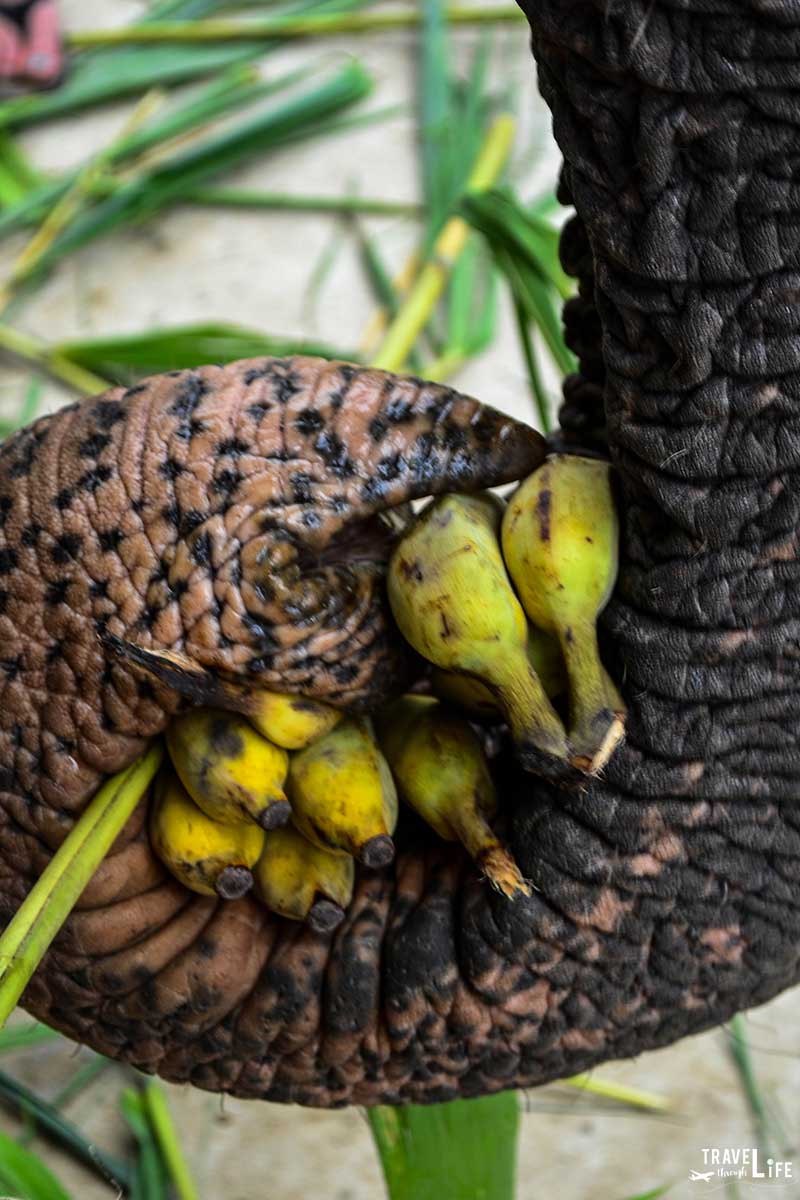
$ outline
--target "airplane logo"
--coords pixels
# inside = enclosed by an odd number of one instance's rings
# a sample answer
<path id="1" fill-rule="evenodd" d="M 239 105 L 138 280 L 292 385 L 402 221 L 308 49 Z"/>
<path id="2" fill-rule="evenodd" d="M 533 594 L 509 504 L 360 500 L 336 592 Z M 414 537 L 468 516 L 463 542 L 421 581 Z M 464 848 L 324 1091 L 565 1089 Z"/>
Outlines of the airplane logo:
<path id="1" fill-rule="evenodd" d="M 691 1169 L 690 1174 L 690 1181 L 694 1182 L 699 1181 L 710 1182 L 714 1175 L 713 1171 L 702 1173 Z"/>

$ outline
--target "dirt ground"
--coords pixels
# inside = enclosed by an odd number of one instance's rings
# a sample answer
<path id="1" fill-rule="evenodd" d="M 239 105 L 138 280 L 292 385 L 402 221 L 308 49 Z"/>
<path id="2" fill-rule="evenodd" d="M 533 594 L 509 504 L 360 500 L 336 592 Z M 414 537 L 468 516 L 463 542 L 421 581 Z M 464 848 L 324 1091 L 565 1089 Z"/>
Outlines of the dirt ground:
<path id="1" fill-rule="evenodd" d="M 771 1114 L 779 1116 L 786 1134 L 772 1143 L 773 1158 L 794 1160 L 794 1183 L 689 1181 L 690 1172 L 705 1170 L 703 1148 L 740 1149 L 759 1145 L 744 1094 L 728 1052 L 729 1035 L 721 1029 L 629 1062 L 606 1065 L 595 1077 L 646 1089 L 671 1101 L 669 1116 L 653 1117 L 557 1085 L 527 1094 L 520 1149 L 519 1200 L 622 1200 L 671 1182 L 670 1197 L 800 1196 L 800 1012 L 796 990 L 751 1013 L 746 1020 L 756 1072 Z M 373 306 L 352 251 L 344 242 L 317 296 L 309 300 L 308 283 L 315 264 L 341 233 L 329 219 L 183 208 L 133 233 L 117 235 L 72 258 L 14 319 L 22 329 L 51 340 L 218 318 L 281 334 L 315 336 L 343 346 L 355 346 Z M 254 1102 L 233 1101 L 186 1089 L 170 1088 L 170 1099 L 203 1196 L 239 1200 L 364 1199 L 382 1196 L 381 1177 L 364 1117 L 358 1110 L 322 1113 Z M 409 99 L 413 83 L 413 40 L 409 34 L 395 33 L 361 40 L 353 48 L 338 40 L 291 48 L 268 60 L 270 73 L 313 58 L 336 62 L 355 51 L 377 80 L 372 106 L 406 103 L 406 113 L 396 119 L 280 153 L 236 178 L 265 189 L 339 195 L 354 188 L 363 194 L 410 201 L 416 195 L 416 164 Z M 516 174 L 526 196 L 555 178 L 556 164 L 546 111 L 538 100 L 523 27 L 497 35 L 495 60 L 505 82 L 517 85 L 521 122 Z M 519 416 L 531 417 L 525 375 L 509 313 L 504 306 L 501 335 L 491 350 L 461 373 L 457 386 Z M 23 140 L 39 165 L 58 169 L 81 160 L 118 130 L 131 105 L 32 130 Z M 122 1133 L 116 1103 L 123 1073 L 114 1067 L 67 1109 L 68 1115 L 104 1147 L 117 1148 Z M 62 1041 L 3 1059 L 1 1067 L 50 1096 L 77 1067 L 75 1048 Z M 125 23 L 142 10 L 134 0 L 63 0 L 66 25 L 75 29 Z M 107 1200 L 115 1191 L 49 1148 L 45 1156 L 77 1200 Z M 399 265 L 414 243 L 414 225 L 396 218 L 370 221 L 390 261 Z M 0 413 L 16 404 L 28 374 L 9 362 L 0 362 Z M 48 386 L 45 401 L 52 408 L 67 398 L 56 386 Z M 24 242 L 2 248 L 0 271 Z M 466 53 L 474 42 L 474 33 L 458 34 L 459 50 Z M 0 1113 L 0 1129 L 16 1130 L 14 1122 Z"/>

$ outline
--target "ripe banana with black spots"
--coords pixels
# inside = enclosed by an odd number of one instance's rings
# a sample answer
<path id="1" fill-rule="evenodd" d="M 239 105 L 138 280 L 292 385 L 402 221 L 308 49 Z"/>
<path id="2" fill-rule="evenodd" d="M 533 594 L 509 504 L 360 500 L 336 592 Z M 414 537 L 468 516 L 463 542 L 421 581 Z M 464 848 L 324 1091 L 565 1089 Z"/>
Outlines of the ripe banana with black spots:
<path id="1" fill-rule="evenodd" d="M 169 770 L 161 772 L 155 783 L 155 791 L 149 818 L 150 839 L 156 854 L 172 874 L 189 889 L 203 895 L 216 895 L 227 900 L 238 899 L 249 891 L 253 883 L 252 871 L 262 851 L 265 837 L 263 830 L 251 822 L 232 824 L 215 821 L 205 814 L 193 801 L 175 774 Z"/>
<path id="2" fill-rule="evenodd" d="M 459 841 L 493 885 L 508 898 L 531 893 L 513 858 L 488 824 L 497 812 L 497 796 L 481 743 L 467 721 L 431 697 L 411 695 L 401 698 L 382 713 L 379 724 L 380 742 L 395 777 L 400 795 L 445 841 Z"/>
<path id="3" fill-rule="evenodd" d="M 394 856 L 392 837 L 397 819 L 397 793 L 390 769 L 375 740 L 368 720 L 351 718 L 343 720 L 325 735 L 291 757 L 288 784 L 293 823 L 308 840 L 323 849 L 340 854 L 349 854 L 370 867 L 386 866 Z"/>
<path id="4" fill-rule="evenodd" d="M 172 762 L 184 786 L 197 805 L 213 820 L 235 823 L 248 820 L 257 822 L 266 831 L 287 824 L 291 811 L 284 789 L 289 763 L 288 752 L 265 739 L 241 715 L 199 707 L 175 718 L 167 729 L 166 740 Z"/>
<path id="5" fill-rule="evenodd" d="M 477 679 L 469 676 L 441 670 L 437 668 L 431 673 L 431 685 L 435 695 L 465 711 L 473 720 L 490 723 L 502 720 L 502 713 L 495 698 L 487 687 Z M 528 658 L 550 700 L 562 694 L 566 686 L 566 679 L 563 661 L 557 641 L 529 624 L 527 647 Z"/>
<path id="6" fill-rule="evenodd" d="M 329 933 L 344 920 L 346 909 L 352 897 L 355 871 L 352 856 L 333 853 L 315 846 L 292 826 L 272 832 L 265 840 L 264 849 L 254 869 L 255 893 L 270 910 L 288 919 L 307 922 L 318 933 Z"/>
<path id="7" fill-rule="evenodd" d="M 432 502 L 397 546 L 390 561 L 387 582 L 393 615 L 405 639 L 422 655 L 443 670 L 463 673 L 482 681 L 496 699 L 510 728 L 523 765 L 544 770 L 568 759 L 566 732 L 527 656 L 528 625 L 523 610 L 512 589 L 501 554 L 498 537 L 502 508 L 489 493 L 472 496 L 449 494 Z"/>
<path id="8" fill-rule="evenodd" d="M 304 748 L 334 727 L 342 717 L 342 713 L 326 704 L 302 697 L 262 690 L 255 690 L 249 694 L 246 710 L 247 718 L 261 734 L 275 744 L 288 750 L 298 750 Z"/>
<path id="9" fill-rule="evenodd" d="M 610 598 L 618 567 L 618 521 L 610 484 L 610 464 L 598 459 L 562 454 L 552 456 L 524 481 L 510 500 L 502 523 L 502 549 L 508 568 L 528 616 L 541 629 L 559 638 L 569 681 L 571 763 L 582 771 L 593 774 L 604 766 L 624 734 L 625 706 L 602 664 L 597 641 L 596 619 Z"/>

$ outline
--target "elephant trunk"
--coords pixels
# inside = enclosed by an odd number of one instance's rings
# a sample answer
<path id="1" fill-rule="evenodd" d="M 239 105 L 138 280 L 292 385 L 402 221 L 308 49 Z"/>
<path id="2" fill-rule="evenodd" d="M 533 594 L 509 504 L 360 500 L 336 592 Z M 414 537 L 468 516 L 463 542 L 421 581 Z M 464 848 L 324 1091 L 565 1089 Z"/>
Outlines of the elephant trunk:
<path id="1" fill-rule="evenodd" d="M 600 779 L 582 791 L 559 791 L 511 766 L 502 768 L 514 853 L 538 890 L 512 904 L 483 887 L 459 850 L 411 846 L 389 871 L 362 874 L 345 923 L 330 937 L 274 919 L 248 900 L 225 904 L 188 895 L 153 861 L 140 808 L 24 998 L 29 1009 L 74 1037 L 166 1077 L 243 1095 L 321 1105 L 438 1100 L 539 1083 L 696 1032 L 774 994 L 798 978 L 800 842 L 797 792 L 798 489 L 791 486 L 800 444 L 794 410 L 798 366 L 795 189 L 790 171 L 800 144 L 800 108 L 789 96 L 800 24 L 786 5 L 725 0 L 530 1 L 541 83 L 566 160 L 564 183 L 579 212 L 563 254 L 584 280 L 575 336 L 585 374 L 571 385 L 574 414 L 582 393 L 591 411 L 585 426 L 603 436 L 597 389 L 604 386 L 608 444 L 621 481 L 621 574 L 603 629 L 606 658 L 629 703 L 629 736 Z M 146 689 L 85 637 L 87 608 L 76 604 L 77 580 L 96 612 L 104 579 L 83 571 L 74 544 L 49 537 L 53 514 L 71 511 L 67 489 L 90 472 L 92 504 L 109 483 L 49 434 L 70 416 L 37 426 L 0 456 L 0 601 L 2 708 L 0 715 L 0 893 L 6 919 L 102 774 L 130 759 L 146 734 L 162 727 L 176 698 Z M 388 395 L 371 417 L 392 430 L 381 470 L 414 463 L 415 480 L 391 492 L 388 503 L 428 490 L 485 485 L 530 469 L 540 452 L 517 425 L 505 439 L 473 409 L 482 435 L 413 426 L 406 437 Z M 285 440 L 261 443 L 250 484 L 242 484 L 253 439 L 236 449 L 224 413 L 243 411 L 239 392 L 211 391 L 183 420 L 188 453 L 196 437 L 208 440 L 207 475 L 186 481 L 188 512 L 212 505 L 221 528 L 242 529 L 238 488 L 286 484 Z M 262 628 L 243 626 L 239 580 L 210 537 L 166 583 L 205 598 L 188 638 L 200 665 L 248 673 Z M 112 399 L 122 442 L 140 438 L 144 486 L 180 478 L 180 456 L 166 454 L 160 409 Z M 151 582 L 152 538 L 116 553 L 106 585 L 135 625 Z M 348 440 L 323 439 L 325 495 L 361 516 L 376 511 L 368 477 L 356 495 L 331 481 L 354 458 Z M 12 527 L 10 508 L 44 454 L 43 517 Z M 103 517 L 109 542 L 137 513 L 129 487 Z M 304 400 L 306 438 L 330 431 L 331 416 Z M 460 442 L 482 469 L 469 477 L 452 470 Z M 601 363 L 586 332 L 596 320 L 603 334 Z M 82 439 L 87 451 L 103 453 L 102 428 Z M 40 537 L 48 538 L 46 556 L 23 557 Z M 236 461 L 213 466 L 223 440 Z M 302 497 L 289 531 L 302 539 Z M 188 526 L 176 554 L 198 540 Z M 71 614 L 56 623 L 52 606 L 66 604 Z M 498 460 L 497 444 L 517 449 Z M 433 454 L 446 443 L 455 459 Z"/>

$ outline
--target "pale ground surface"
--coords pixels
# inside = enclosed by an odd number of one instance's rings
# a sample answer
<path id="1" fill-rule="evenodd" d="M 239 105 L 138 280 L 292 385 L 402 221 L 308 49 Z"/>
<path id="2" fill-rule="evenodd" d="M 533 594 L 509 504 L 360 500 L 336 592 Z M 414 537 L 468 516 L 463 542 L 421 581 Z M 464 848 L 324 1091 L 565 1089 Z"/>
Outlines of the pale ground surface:
<path id="1" fill-rule="evenodd" d="M 372 306 L 350 250 L 340 254 L 313 309 L 304 298 L 309 274 L 336 231 L 330 221 L 274 215 L 184 210 L 176 211 L 134 234 L 116 235 L 67 263 L 17 319 L 19 326 L 44 338 L 140 330 L 154 324 L 221 318 L 277 333 L 320 337 L 344 346 L 355 345 Z M 778 1187 L 744 1181 L 734 1193 L 719 1181 L 688 1183 L 690 1169 L 703 1170 L 702 1147 L 747 1147 L 754 1144 L 752 1126 L 721 1030 L 635 1060 L 603 1067 L 597 1077 L 653 1091 L 671 1100 L 675 1115 L 656 1119 L 555 1086 L 528 1094 L 521 1141 L 519 1200 L 620 1200 L 674 1180 L 670 1197 L 800 1195 L 800 1183 Z M 169 1096 L 203 1196 L 235 1200 L 372 1200 L 382 1195 L 380 1175 L 363 1115 L 357 1110 L 323 1113 L 225 1099 L 174 1087 Z M 416 186 L 412 119 L 408 116 L 278 155 L 240 178 L 268 189 L 340 194 L 355 184 L 363 194 L 413 200 Z M 800 1021 L 795 990 L 750 1015 L 747 1022 L 758 1076 L 769 1105 L 781 1114 L 788 1138 L 778 1156 L 795 1155 L 794 1175 L 800 1179 Z M 535 94 L 524 30 L 503 34 L 498 58 L 504 81 L 521 83 L 525 122 L 517 156 L 527 192 L 555 177 L 555 154 L 533 175 L 523 167 L 534 158 L 534 139 L 547 141 L 549 125 Z M 529 415 L 523 369 L 508 314 L 494 349 L 459 375 L 457 386 L 520 415 Z M 77 161 L 116 132 L 129 106 L 32 131 L 25 140 L 39 164 L 57 169 Z M 403 33 L 358 42 L 357 51 L 379 82 L 373 105 L 407 100 L 412 82 L 412 39 Z M 115 1110 L 123 1072 L 114 1067 L 68 1108 L 68 1116 L 110 1150 L 119 1144 L 121 1129 Z M 5 1059 L 1 1065 L 48 1096 L 77 1068 L 73 1048 L 62 1042 Z M 142 10 L 133 0 L 63 0 L 67 23 L 72 29 L 125 22 Z M 77 1200 L 107 1200 L 114 1192 L 49 1148 L 46 1157 Z M 373 221 L 390 262 L 399 265 L 413 244 L 413 226 L 398 220 Z M 0 364 L 0 406 L 16 403 L 25 374 L 6 362 Z M 269 70 L 308 60 L 305 46 L 272 58 Z M 340 60 L 347 50 L 341 42 L 315 47 L 313 56 Z M 66 397 L 52 386 L 45 397 L 50 407 Z M 468 49 L 473 35 L 463 34 L 458 43 Z M 15 1126 L 0 1112 L 0 1129 Z"/>

